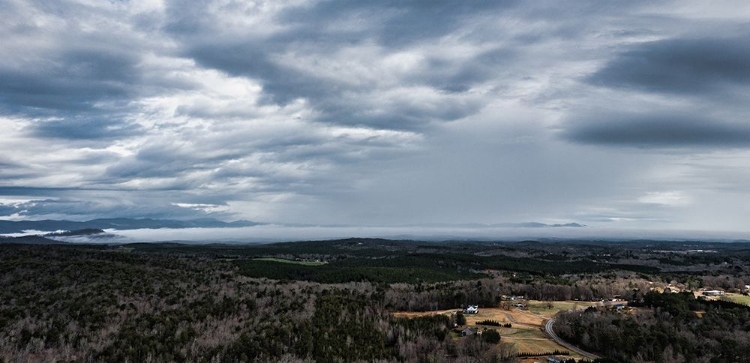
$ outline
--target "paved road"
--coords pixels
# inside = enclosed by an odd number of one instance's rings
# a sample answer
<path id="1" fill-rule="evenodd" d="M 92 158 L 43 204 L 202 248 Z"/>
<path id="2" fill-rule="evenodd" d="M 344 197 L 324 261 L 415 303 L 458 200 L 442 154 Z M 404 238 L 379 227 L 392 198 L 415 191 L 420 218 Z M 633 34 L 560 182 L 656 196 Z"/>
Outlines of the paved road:
<path id="1" fill-rule="evenodd" d="M 585 357 L 589 359 L 595 359 L 600 357 L 592 353 L 587 352 L 571 344 L 566 342 L 556 335 L 552 328 L 555 321 L 555 317 L 549 319 L 545 326 L 546 332 L 559 344 L 576 353 Z"/>

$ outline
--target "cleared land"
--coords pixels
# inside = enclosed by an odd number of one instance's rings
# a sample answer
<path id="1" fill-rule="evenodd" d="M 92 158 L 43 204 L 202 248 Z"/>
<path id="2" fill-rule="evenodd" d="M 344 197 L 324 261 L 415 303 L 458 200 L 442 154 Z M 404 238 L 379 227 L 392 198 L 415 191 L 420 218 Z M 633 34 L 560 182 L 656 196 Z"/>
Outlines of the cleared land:
<path id="1" fill-rule="evenodd" d="M 741 294 L 727 293 L 724 297 L 729 300 L 733 302 L 748 305 L 750 305 L 750 296 L 742 295 Z"/>
<path id="2" fill-rule="evenodd" d="M 550 318 L 556 314 L 561 311 L 565 311 L 574 309 L 585 306 L 590 306 L 594 304 L 590 303 L 584 303 L 576 301 L 558 301 L 550 302 L 534 301 L 530 301 L 527 305 L 528 311 L 534 314 L 540 315 L 546 318 Z"/>
<path id="3" fill-rule="evenodd" d="M 503 341 L 515 344 L 519 353 L 527 353 L 538 354 L 557 351 L 570 351 L 550 338 L 543 330 L 547 319 L 560 311 L 591 305 L 586 303 L 572 301 L 552 302 L 552 308 L 548 307 L 550 303 L 541 301 L 529 301 L 527 305 L 528 311 L 515 308 L 508 310 L 500 308 L 480 308 L 478 314 L 465 314 L 468 326 L 497 330 L 501 335 Z M 441 314 L 449 315 L 459 310 L 457 309 L 429 312 L 396 312 L 393 316 L 411 318 L 421 316 Z M 476 323 L 484 320 L 493 320 L 502 324 L 511 323 L 513 328 L 508 328 L 479 325 Z M 583 357 L 571 352 L 570 358 L 582 359 Z M 542 357 L 529 360 L 527 361 L 539 361 Z"/>
<path id="4" fill-rule="evenodd" d="M 516 309 L 506 310 L 499 308 L 484 308 L 477 314 L 466 314 L 467 324 L 470 325 L 476 325 L 477 322 L 485 320 L 494 320 L 503 324 L 511 322 L 513 326 L 526 326 L 526 328 L 537 328 L 542 327 L 543 323 L 544 317 L 532 314 L 526 311 Z"/>

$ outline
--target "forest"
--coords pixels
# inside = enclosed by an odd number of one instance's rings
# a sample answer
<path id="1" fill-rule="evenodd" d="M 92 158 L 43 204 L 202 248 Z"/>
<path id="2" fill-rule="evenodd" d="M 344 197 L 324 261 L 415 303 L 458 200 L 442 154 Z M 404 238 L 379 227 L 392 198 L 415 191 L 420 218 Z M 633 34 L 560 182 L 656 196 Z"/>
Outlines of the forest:
<path id="1" fill-rule="evenodd" d="M 686 293 L 660 294 L 653 289 L 679 286 L 685 289 L 714 288 L 740 293 L 750 281 L 750 246 L 743 244 L 702 244 L 699 257 L 693 244 L 641 241 L 629 243 L 542 243 L 533 241 L 509 243 L 450 242 L 440 243 L 354 239 L 258 245 L 207 245 L 151 244 L 109 245 L 0 243 L 0 362 L 265 362 L 269 361 L 294 362 L 518 362 L 522 353 L 495 331 L 495 324 L 484 325 L 485 334 L 465 337 L 458 333 L 460 314 L 403 318 L 393 312 L 416 312 L 458 309 L 467 305 L 511 309 L 507 296 L 523 296 L 526 300 L 588 302 L 618 297 L 638 311 L 629 315 L 603 308 L 559 313 L 555 329 L 559 335 L 612 361 L 701 362 L 741 362 L 749 357 L 750 310 L 745 305 L 724 301 L 702 301 Z"/>
<path id="2" fill-rule="evenodd" d="M 634 314 L 623 314 L 612 310 L 591 308 L 581 312 L 573 311 L 559 314 L 555 332 L 567 340 L 590 350 L 600 352 L 617 362 L 750 362 L 750 306 L 721 300 L 711 301 L 696 299 L 692 293 L 659 293 L 651 291 L 629 305 L 647 307 Z"/>

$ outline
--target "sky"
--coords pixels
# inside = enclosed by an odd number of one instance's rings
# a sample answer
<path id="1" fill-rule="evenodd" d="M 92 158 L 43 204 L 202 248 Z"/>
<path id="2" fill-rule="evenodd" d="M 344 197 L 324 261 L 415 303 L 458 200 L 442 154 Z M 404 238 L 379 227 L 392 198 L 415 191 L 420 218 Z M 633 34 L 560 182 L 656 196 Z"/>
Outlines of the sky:
<path id="1" fill-rule="evenodd" d="M 750 61 L 750 1 L 318 1 L 296 0 L 250 1 L 0 0 L 0 220 L 83 219 L 111 217 L 246 220 L 266 223 L 364 227 L 437 226 L 533 222 L 581 224 L 601 230 L 750 232 Z"/>

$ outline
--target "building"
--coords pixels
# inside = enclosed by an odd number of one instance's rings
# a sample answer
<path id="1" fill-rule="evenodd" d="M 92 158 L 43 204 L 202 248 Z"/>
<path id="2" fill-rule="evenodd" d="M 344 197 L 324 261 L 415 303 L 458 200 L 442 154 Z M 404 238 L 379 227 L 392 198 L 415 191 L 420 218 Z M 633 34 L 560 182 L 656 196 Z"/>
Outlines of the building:
<path id="1" fill-rule="evenodd" d="M 469 314 L 478 314 L 478 305 L 470 305 L 462 311 L 464 312 L 462 313 Z"/>

